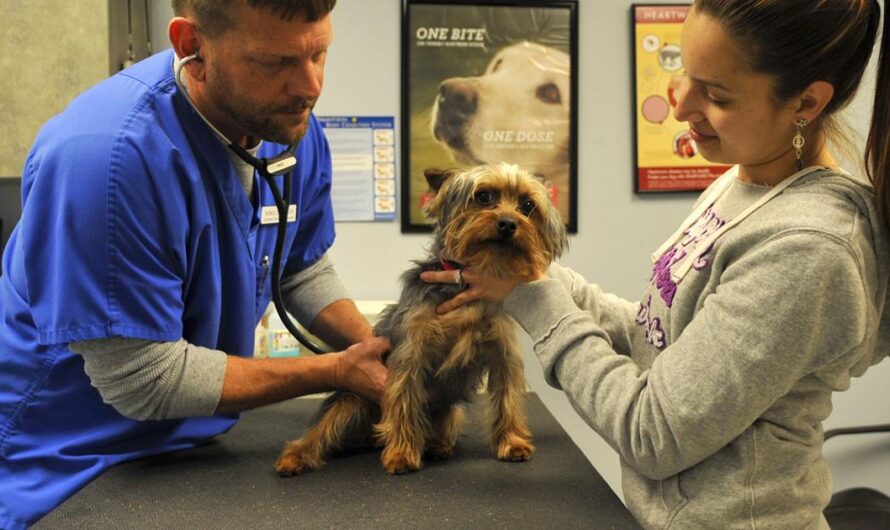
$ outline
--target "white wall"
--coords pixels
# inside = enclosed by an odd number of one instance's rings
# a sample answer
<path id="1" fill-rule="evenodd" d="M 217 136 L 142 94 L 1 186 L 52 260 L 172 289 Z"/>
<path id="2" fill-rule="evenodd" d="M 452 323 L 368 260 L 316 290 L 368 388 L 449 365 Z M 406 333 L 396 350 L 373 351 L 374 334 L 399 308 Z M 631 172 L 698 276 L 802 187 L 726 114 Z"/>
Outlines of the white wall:
<path id="1" fill-rule="evenodd" d="M 580 0 L 578 234 L 571 238 L 571 251 L 560 261 L 620 296 L 636 300 L 650 275 L 650 254 L 685 216 L 694 199 L 693 195 L 673 194 L 642 196 L 633 194 L 632 109 L 629 0 Z M 335 41 L 329 57 L 324 93 L 315 111 L 319 115 L 384 115 L 400 116 L 400 0 L 340 0 L 333 14 Z M 338 240 L 332 253 L 343 280 L 357 299 L 395 299 L 398 292 L 397 278 L 410 261 L 422 255 L 427 236 L 401 234 L 398 223 L 338 223 Z M 890 435 L 868 435 L 851 442 L 843 439 L 831 440 L 827 450 L 839 486 L 872 483 L 890 494 Z M 527 376 L 532 387 L 615 491 L 620 493 L 620 476 L 616 454 L 576 416 L 563 394 L 546 386 L 526 339 Z M 828 426 L 890 422 L 890 390 L 890 363 L 884 363 L 836 400 L 836 409 Z M 867 106 L 873 94 L 867 89 L 856 103 L 850 120 L 863 132 L 868 125 Z M 162 29 L 171 13 L 166 1 L 155 4 L 154 30 Z M 878 464 L 860 457 L 873 458 L 876 446 L 885 458 Z M 162 36 L 154 37 L 155 49 L 161 49 Z"/>

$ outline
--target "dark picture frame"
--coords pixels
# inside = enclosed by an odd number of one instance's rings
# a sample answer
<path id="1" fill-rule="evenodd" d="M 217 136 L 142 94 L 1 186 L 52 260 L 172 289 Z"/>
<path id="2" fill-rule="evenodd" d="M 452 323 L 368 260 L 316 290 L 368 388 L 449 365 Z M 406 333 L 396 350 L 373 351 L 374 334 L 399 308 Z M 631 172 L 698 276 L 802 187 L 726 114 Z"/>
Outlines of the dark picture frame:
<path id="1" fill-rule="evenodd" d="M 571 234 L 577 232 L 578 70 L 578 0 L 402 0 L 401 215 L 401 232 L 429 232 L 431 227 L 421 208 L 433 197 L 423 176 L 425 168 L 469 168 L 482 163 L 511 162 L 539 176 L 548 188 L 552 201 L 559 209 Z"/>
<path id="2" fill-rule="evenodd" d="M 634 191 L 641 194 L 672 192 L 700 192 L 731 166 L 710 163 L 700 155 L 686 123 L 677 122 L 672 115 L 676 103 L 675 94 L 682 70 L 680 31 L 691 4 L 687 3 L 667 4 L 634 4 L 630 9 L 633 66 L 632 71 L 633 102 Z"/>

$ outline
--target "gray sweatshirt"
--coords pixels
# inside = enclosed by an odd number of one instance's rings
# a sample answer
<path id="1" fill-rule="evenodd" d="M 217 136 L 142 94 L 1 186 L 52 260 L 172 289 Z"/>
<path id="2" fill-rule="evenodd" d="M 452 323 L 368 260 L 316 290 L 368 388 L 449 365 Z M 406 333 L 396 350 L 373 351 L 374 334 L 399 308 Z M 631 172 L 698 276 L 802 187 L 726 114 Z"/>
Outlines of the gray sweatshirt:
<path id="1" fill-rule="evenodd" d="M 711 204 L 701 203 L 701 216 L 655 259 L 650 282 L 639 304 L 607 294 L 568 269 L 552 266 L 549 279 L 518 286 L 505 301 L 505 308 L 531 336 L 549 383 L 565 391 L 577 412 L 619 453 L 623 472 L 623 491 L 629 509 L 645 528 L 828 528 L 822 512 L 832 492 L 830 469 L 822 457 L 822 423 L 831 412 L 831 393 L 849 388 L 851 376 L 859 376 L 890 353 L 890 315 L 883 314 L 890 266 L 887 236 L 873 205 L 871 190 L 846 175 L 819 170 L 803 177 L 716 238 L 712 236 L 771 190 L 731 178 L 725 192 Z"/>

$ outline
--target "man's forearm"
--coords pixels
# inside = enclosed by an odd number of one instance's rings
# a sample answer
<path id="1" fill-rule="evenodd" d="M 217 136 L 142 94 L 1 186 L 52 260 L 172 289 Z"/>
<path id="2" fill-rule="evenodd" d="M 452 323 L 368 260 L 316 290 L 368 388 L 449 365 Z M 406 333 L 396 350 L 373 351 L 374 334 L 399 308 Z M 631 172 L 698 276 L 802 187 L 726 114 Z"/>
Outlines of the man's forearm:
<path id="1" fill-rule="evenodd" d="M 363 341 L 372 335 L 372 329 L 366 318 L 361 314 L 352 300 L 348 299 L 341 299 L 330 304 L 321 311 L 308 328 L 311 332 L 336 350 L 341 350 L 353 344 Z"/>
<path id="2" fill-rule="evenodd" d="M 359 312 L 339 278 L 330 259 L 325 255 L 316 262 L 303 270 L 282 277 L 281 289 L 286 309 L 298 319 L 312 333 L 335 349 L 343 349 L 371 336 L 371 328 L 367 321 Z"/>
<path id="3" fill-rule="evenodd" d="M 221 398 L 216 413 L 232 413 L 308 394 L 335 390 L 337 383 L 337 357 L 340 353 L 332 353 L 322 355 L 292 358 L 270 359 L 253 359 L 228 356 Z"/>

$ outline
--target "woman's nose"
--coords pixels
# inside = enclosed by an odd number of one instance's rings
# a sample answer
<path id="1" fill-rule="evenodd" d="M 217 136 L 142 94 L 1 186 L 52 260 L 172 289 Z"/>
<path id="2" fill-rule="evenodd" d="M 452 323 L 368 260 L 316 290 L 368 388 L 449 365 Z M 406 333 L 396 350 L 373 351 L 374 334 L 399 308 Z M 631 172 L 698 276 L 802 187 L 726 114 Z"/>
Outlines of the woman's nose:
<path id="1" fill-rule="evenodd" d="M 698 106 L 698 102 L 691 88 L 691 84 L 688 78 L 684 77 L 678 81 L 674 94 L 674 98 L 676 102 L 673 112 L 675 119 L 679 122 L 692 122 L 699 121 L 704 118 Z"/>

